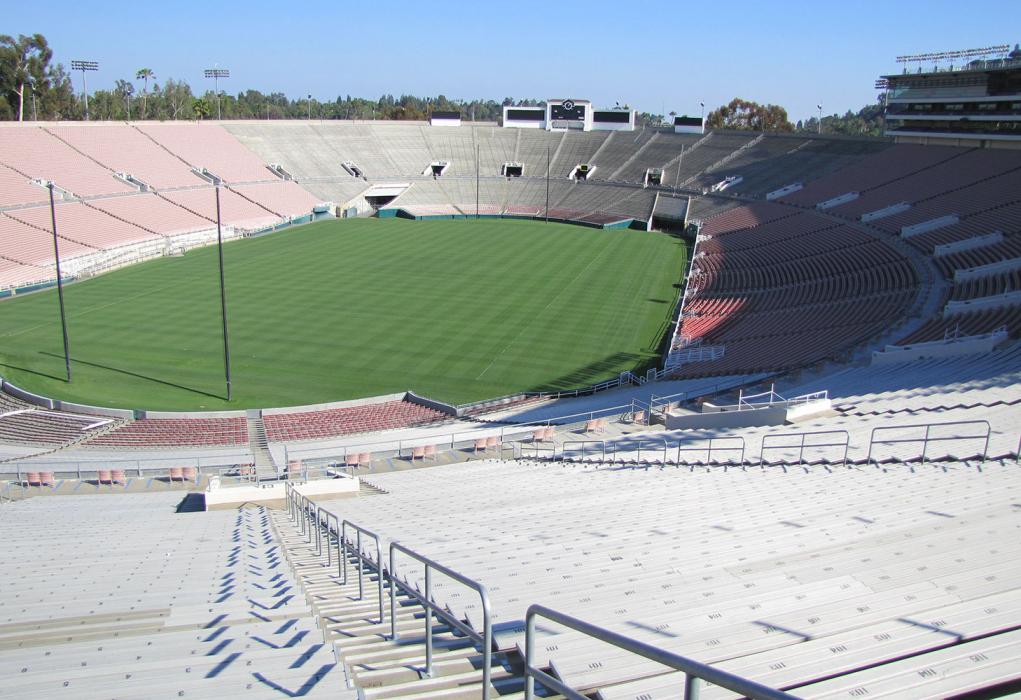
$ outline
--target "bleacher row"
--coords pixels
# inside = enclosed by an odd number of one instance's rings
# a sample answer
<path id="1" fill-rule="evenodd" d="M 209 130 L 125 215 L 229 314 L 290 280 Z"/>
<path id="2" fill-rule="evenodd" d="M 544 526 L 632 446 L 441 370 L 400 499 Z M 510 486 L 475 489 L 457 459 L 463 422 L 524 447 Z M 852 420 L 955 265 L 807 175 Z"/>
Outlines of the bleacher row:
<path id="1" fill-rule="evenodd" d="M 435 409 L 408 401 L 400 400 L 356 406 L 301 412 L 266 414 L 263 418 L 267 437 L 271 442 L 283 442 L 297 440 L 313 440 L 356 433 L 373 432 L 428 424 L 449 419 L 448 415 Z"/>
<path id="2" fill-rule="evenodd" d="M 5 696 L 23 698 L 142 698 L 165 697 L 276 698 L 296 694 L 306 697 L 352 698 L 335 671 L 334 656 L 287 567 L 281 565 L 281 553 L 264 510 L 256 508 L 185 514 L 175 513 L 181 493 L 39 497 L 5 505 L 1 527 L 6 565 L 0 573 L 0 671 Z"/>
<path id="3" fill-rule="evenodd" d="M 251 440 L 246 417 L 200 417 L 124 419 L 45 410 L 0 391 L 0 445 L 29 446 L 48 449 L 75 445 L 85 449 L 106 450 L 110 449 L 155 450 L 210 447 L 247 446 Z M 425 425 L 450 419 L 445 413 L 404 399 L 349 407 L 303 411 L 267 413 L 263 419 L 268 439 L 273 442 L 326 439 L 332 437 Z"/>
<path id="4" fill-rule="evenodd" d="M 444 178 L 475 177 L 477 153 L 481 177 L 501 176 L 505 162 L 522 163 L 525 178 L 545 178 L 549 152 L 551 178 L 566 179 L 579 163 L 594 166 L 592 180 L 643 184 L 648 168 L 663 169 L 663 184 L 701 189 L 738 172 L 746 179 L 733 190 L 757 197 L 792 181 L 805 180 L 888 147 L 888 142 L 872 140 L 793 138 L 789 136 L 718 132 L 703 137 L 649 129 L 632 132 L 590 132 L 502 129 L 490 126 L 432 127 L 394 123 L 358 124 L 330 122 L 322 123 L 233 123 L 225 127 L 266 162 L 279 163 L 301 181 L 342 176 L 341 162 L 353 162 L 369 180 L 423 175 L 431 162 L 449 162 Z M 732 163 L 713 167 L 741 151 Z"/>
<path id="5" fill-rule="evenodd" d="M 498 649 L 522 649 L 524 610 L 537 602 L 625 635 L 805 697 L 846 697 L 849 689 L 866 688 L 870 696 L 911 687 L 911 697 L 939 697 L 1016 678 L 1018 665 L 1016 557 L 1018 524 L 1013 503 L 1021 486 L 1018 469 L 988 463 L 981 472 L 959 465 L 945 471 L 822 470 L 797 474 L 780 471 L 651 472 L 622 469 L 572 470 L 552 466 L 477 462 L 366 478 L 386 497 L 321 503 L 336 515 L 368 526 L 388 541 L 396 541 L 487 585 Z M 653 664 L 542 621 L 537 662 L 572 687 L 605 698 L 673 698 L 684 681 Z M 479 599 L 454 582 L 434 575 L 431 588 L 436 600 L 480 630 L 482 621 Z M 410 559 L 400 560 L 394 574 L 421 591 L 424 572 Z M 472 502 L 473 508 L 449 517 L 449 502 Z M 732 697 L 709 685 L 703 697 Z M 954 660 L 982 653 L 963 668 Z"/>
<path id="6" fill-rule="evenodd" d="M 75 275 L 81 266 L 93 263 L 98 253 L 127 246 L 141 247 L 143 256 L 168 243 L 166 238 L 211 231 L 216 225 L 216 209 L 212 186 L 192 170 L 205 168 L 229 185 L 220 192 L 223 224 L 242 230 L 258 229 L 290 218 L 308 215 L 319 201 L 295 183 L 279 180 L 255 155 L 217 125 L 182 124 L 9 126 L 0 131 L 0 287 L 18 286 L 53 278 L 52 224 L 46 189 L 30 182 L 37 179 L 53 181 L 58 188 L 56 213 L 62 258 L 68 258 L 67 271 Z M 116 174 L 127 175 L 148 187 L 146 192 Z"/>
<path id="7" fill-rule="evenodd" d="M 862 327 L 860 333 L 828 336 L 833 342 L 854 344 L 898 321 L 912 304 L 911 290 L 918 287 L 918 275 L 904 255 L 883 241 L 883 235 L 897 236 L 933 260 L 942 273 L 952 279 L 955 271 L 1019 256 L 1021 244 L 1015 236 L 1021 228 L 1016 211 L 1021 183 L 1021 155 L 1013 151 L 896 145 L 820 178 L 773 203 L 747 204 L 711 215 L 704 220 L 691 282 L 693 292 L 686 301 L 686 318 L 677 333 L 689 341 L 700 338 L 707 345 L 728 341 L 726 358 L 691 364 L 680 372 L 684 376 L 764 369 L 741 364 L 746 357 L 742 341 L 756 336 L 741 332 L 741 317 L 766 308 L 796 310 L 799 303 L 856 298 L 875 310 L 876 328 Z M 898 341 L 902 344 L 939 340 L 949 331 L 968 334 L 988 332 L 1005 325 L 1014 338 L 1021 330 L 1021 305 L 995 309 L 958 307 L 951 316 L 933 318 Z M 949 299 L 972 300 L 1014 291 L 1017 278 L 1011 271 L 992 270 L 976 278 L 960 282 L 950 292 Z M 996 232 L 991 241 L 961 250 L 937 250 L 937 247 Z M 723 319 L 714 299 L 735 297 Z M 910 228 L 949 216 L 929 231 L 912 233 Z M 838 347 L 827 347 L 812 355 L 813 360 L 832 356 Z M 833 316 L 834 325 L 849 328 L 854 321 Z M 849 201 L 819 207 L 830 200 L 846 196 Z M 828 280 L 825 290 L 814 285 L 816 278 Z M 811 335 L 799 334 L 797 340 L 815 342 Z M 853 307 L 836 305 L 833 312 L 842 313 Z M 767 357 L 782 346 L 753 355 Z M 809 212 L 805 209 L 824 208 L 824 213 Z M 792 366 L 778 361 L 774 369 Z M 791 206 L 803 209 L 792 214 Z M 698 318 L 708 311 L 710 318 Z"/>

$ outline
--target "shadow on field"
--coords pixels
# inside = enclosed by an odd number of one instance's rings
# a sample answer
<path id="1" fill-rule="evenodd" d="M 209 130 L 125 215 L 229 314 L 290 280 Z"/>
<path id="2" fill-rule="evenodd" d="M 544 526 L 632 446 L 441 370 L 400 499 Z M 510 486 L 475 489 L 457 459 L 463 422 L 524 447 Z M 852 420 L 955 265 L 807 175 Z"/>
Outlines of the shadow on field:
<path id="1" fill-rule="evenodd" d="M 194 388 L 123 369 L 101 364 L 78 359 L 72 356 L 71 361 L 76 364 L 88 366 L 113 372 L 174 388 L 207 397 L 222 400 L 227 400 L 224 396 L 218 395 Z M 42 352 L 41 354 L 63 359 L 63 355 L 46 352 Z"/>
<path id="2" fill-rule="evenodd" d="M 66 376 L 59 376 L 14 365 L 6 364 L 4 366 L 14 370 L 61 382 L 66 382 Z M 60 358 L 63 359 L 63 355 L 59 355 Z"/>
<path id="3" fill-rule="evenodd" d="M 604 380 L 612 378 L 624 368 L 636 368 L 644 358 L 634 353 L 619 352 L 579 368 L 539 386 L 528 389 L 528 391 L 558 391 L 569 390 L 588 386 L 599 380 Z"/>

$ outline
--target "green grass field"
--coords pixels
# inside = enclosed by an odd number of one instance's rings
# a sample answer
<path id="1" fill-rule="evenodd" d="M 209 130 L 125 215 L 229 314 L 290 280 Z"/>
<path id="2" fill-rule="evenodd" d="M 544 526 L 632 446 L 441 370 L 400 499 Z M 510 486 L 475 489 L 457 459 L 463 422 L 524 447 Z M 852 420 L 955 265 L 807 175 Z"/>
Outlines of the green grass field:
<path id="1" fill-rule="evenodd" d="M 56 291 L 50 290 L 0 302 L 0 374 L 23 388 L 56 398 L 99 405 L 167 410 L 198 410 L 299 405 L 410 390 L 445 401 L 462 403 L 524 390 L 553 390 L 586 386 L 638 367 L 654 358 L 682 278 L 686 251 L 683 241 L 658 232 L 610 231 L 529 221 L 363 220 L 321 222 L 254 239 L 230 243 L 224 247 L 235 397 L 228 405 L 224 390 L 216 247 L 195 250 L 182 257 L 155 260 L 65 287 L 74 382 L 66 384 Z"/>

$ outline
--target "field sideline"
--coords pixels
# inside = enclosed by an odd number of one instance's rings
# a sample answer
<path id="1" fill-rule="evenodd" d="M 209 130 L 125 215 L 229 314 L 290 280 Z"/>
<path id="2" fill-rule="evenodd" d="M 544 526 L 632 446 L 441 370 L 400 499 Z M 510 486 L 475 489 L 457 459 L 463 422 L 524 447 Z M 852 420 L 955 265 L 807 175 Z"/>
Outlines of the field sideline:
<path id="1" fill-rule="evenodd" d="M 409 389 L 447 402 L 462 403 L 524 390 L 573 388 L 605 380 L 654 358 L 685 269 L 686 247 L 679 239 L 660 233 L 600 230 L 561 224 L 509 220 L 425 221 L 360 219 L 322 222 L 224 246 L 235 400 L 225 402 L 216 249 L 209 247 L 127 268 L 65 287 L 74 381 L 66 385 L 56 292 L 52 290 L 0 302 L 0 374 L 23 388 L 56 398 L 98 405 L 166 410 L 210 410 L 297 405 L 355 398 Z"/>

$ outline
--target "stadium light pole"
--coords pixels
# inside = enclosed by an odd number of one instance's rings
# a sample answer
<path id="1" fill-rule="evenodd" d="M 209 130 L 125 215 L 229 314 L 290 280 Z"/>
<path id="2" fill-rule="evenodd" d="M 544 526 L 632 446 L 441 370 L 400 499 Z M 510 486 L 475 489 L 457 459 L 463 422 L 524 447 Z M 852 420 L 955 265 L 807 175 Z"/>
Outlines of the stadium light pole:
<path id="1" fill-rule="evenodd" d="M 218 79 L 231 77 L 229 69 L 221 69 L 217 66 L 212 69 L 205 69 L 204 74 L 205 78 L 214 78 L 214 92 L 216 93 L 217 101 L 217 119 L 221 121 L 221 109 L 220 94 L 218 88 Z"/>
<path id="2" fill-rule="evenodd" d="M 72 70 L 79 70 L 82 72 L 83 84 L 83 90 L 85 113 L 85 121 L 89 120 L 88 98 L 87 81 L 86 76 L 87 72 L 98 71 L 98 62 L 85 60 L 72 60 L 71 64 Z"/>
<path id="3" fill-rule="evenodd" d="M 309 122 L 311 119 L 311 102 L 312 96 L 313 95 L 309 94 L 307 96 L 308 116 Z"/>
<path id="4" fill-rule="evenodd" d="M 232 377 L 230 357 L 227 308 L 226 300 L 222 232 L 220 194 L 220 189 L 223 183 L 222 179 L 214 175 L 210 175 L 214 185 L 216 205 L 217 233 L 220 294 L 225 376 L 226 384 L 227 402 L 232 401 Z"/>
<path id="5" fill-rule="evenodd" d="M 55 185 L 53 181 L 39 179 L 32 182 L 48 189 L 49 195 L 56 275 L 64 354 L 67 383 L 70 383 L 72 378 L 69 351 L 69 337 L 67 328 L 60 262 L 59 246 L 55 210 L 55 198 L 54 191 Z"/>
<path id="6" fill-rule="evenodd" d="M 550 146 L 547 144 L 547 158 L 546 181 L 546 194 L 544 218 L 547 225 L 549 221 L 549 206 L 550 184 L 550 173 L 551 167 L 550 162 L 551 158 L 550 153 Z"/>
<path id="7" fill-rule="evenodd" d="M 817 133 L 821 135 L 822 117 L 822 105 L 818 103 L 817 108 L 818 112 L 818 116 Z"/>

